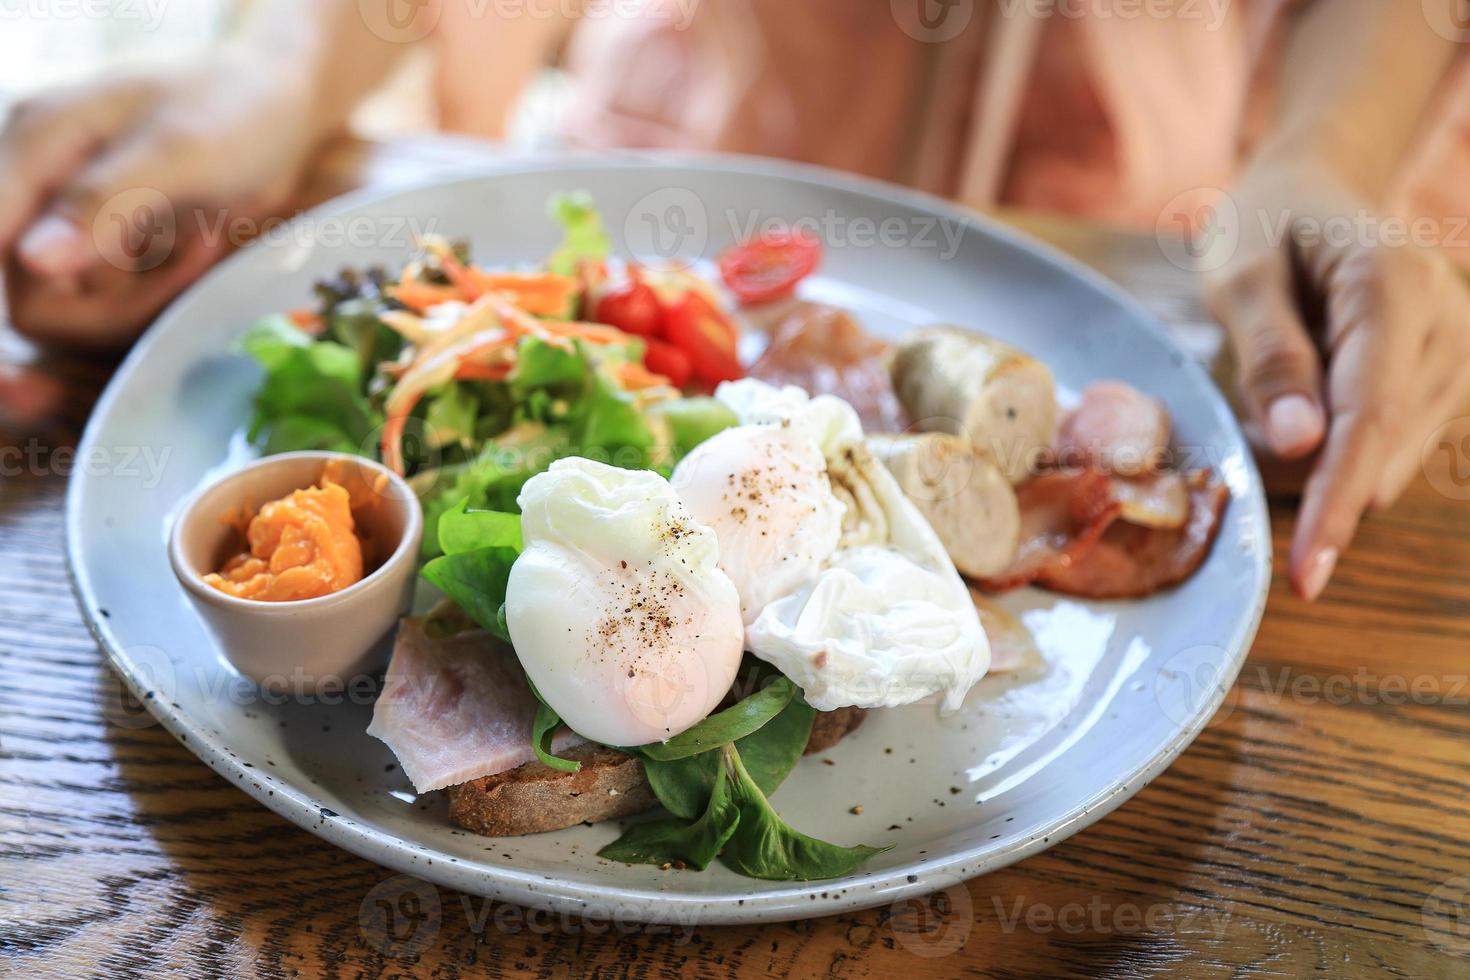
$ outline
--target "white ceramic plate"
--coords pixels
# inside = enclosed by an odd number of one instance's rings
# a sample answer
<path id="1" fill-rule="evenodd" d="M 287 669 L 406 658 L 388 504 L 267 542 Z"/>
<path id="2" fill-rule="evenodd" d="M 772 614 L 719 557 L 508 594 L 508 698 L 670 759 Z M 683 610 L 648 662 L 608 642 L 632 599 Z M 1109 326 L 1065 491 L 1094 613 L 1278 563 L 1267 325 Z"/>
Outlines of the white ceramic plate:
<path id="1" fill-rule="evenodd" d="M 1240 432 L 1219 392 L 1134 303 L 1094 274 L 1010 232 L 932 197 L 815 169 L 752 159 L 629 156 L 511 162 L 497 172 L 386 194 L 365 193 L 334 202 L 222 264 L 166 311 L 117 372 L 86 430 L 68 500 L 68 553 L 82 609 L 116 669 L 161 722 L 204 761 L 267 806 L 326 840 L 387 866 L 466 891 L 569 912 L 686 924 L 804 917 L 891 902 L 995 869 L 1052 845 L 1112 810 L 1168 765 L 1210 717 L 1243 661 L 1261 615 L 1269 579 L 1270 541 L 1261 485 Z M 983 680 L 958 716 L 942 719 L 928 706 L 873 712 L 861 729 L 830 753 L 831 767 L 807 758 L 773 797 L 792 825 L 840 842 L 895 845 L 851 878 L 810 883 L 764 883 L 724 871 L 669 872 L 600 861 L 594 853 L 619 832 L 610 824 L 522 838 L 486 839 L 451 828 L 439 798 L 416 799 L 385 746 L 366 735 L 370 704 L 269 704 L 228 669 L 170 574 L 164 544 L 171 509 L 209 474 L 239 463 L 256 369 L 229 352 L 231 340 L 259 315 L 303 304 L 314 280 L 347 264 L 401 263 L 414 228 L 467 237 L 484 264 L 526 262 L 547 253 L 559 235 L 543 211 L 550 193 L 577 187 L 593 192 L 620 252 L 707 257 L 767 219 L 816 220 L 829 247 L 824 265 L 805 293 L 850 306 L 874 332 L 892 336 L 913 325 L 944 320 L 992 332 L 1047 361 L 1064 387 L 1108 377 L 1125 379 L 1168 403 L 1179 443 L 1218 469 L 1233 494 L 1218 542 L 1200 572 L 1178 589 L 1137 602 L 1080 602 L 1026 589 L 1003 599 L 1034 631 L 1045 659 L 1014 676 Z"/>

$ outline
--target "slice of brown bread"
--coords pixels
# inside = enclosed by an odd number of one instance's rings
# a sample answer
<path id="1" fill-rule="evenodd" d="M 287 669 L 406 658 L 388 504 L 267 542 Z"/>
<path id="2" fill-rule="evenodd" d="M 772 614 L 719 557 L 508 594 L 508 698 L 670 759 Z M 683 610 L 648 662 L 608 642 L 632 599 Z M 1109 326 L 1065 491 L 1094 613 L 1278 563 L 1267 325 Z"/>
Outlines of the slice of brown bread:
<path id="1" fill-rule="evenodd" d="M 632 815 L 657 805 L 639 759 L 602 746 L 586 744 L 564 751 L 563 756 L 581 761 L 582 769 L 574 774 L 554 769 L 534 761 L 511 770 L 447 788 L 451 822 L 473 832 L 489 836 L 512 836 L 558 830 L 584 822 L 594 822 Z M 831 748 L 861 723 L 867 711 L 859 707 L 817 713 L 805 752 L 810 755 Z"/>

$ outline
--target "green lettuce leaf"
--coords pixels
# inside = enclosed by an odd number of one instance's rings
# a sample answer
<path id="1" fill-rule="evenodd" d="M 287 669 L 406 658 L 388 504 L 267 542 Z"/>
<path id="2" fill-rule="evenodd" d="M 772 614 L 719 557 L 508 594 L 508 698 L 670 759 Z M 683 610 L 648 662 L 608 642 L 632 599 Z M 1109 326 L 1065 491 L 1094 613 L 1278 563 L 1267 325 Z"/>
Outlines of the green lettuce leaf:
<path id="1" fill-rule="evenodd" d="M 590 196 L 585 192 L 554 194 L 548 205 L 549 214 L 563 227 L 564 240 L 548 258 L 546 264 L 549 271 L 563 275 L 573 275 L 580 261 L 595 261 L 605 259 L 611 251 L 611 244 L 603 228 L 602 221 Z"/>
<path id="2" fill-rule="evenodd" d="M 425 530 L 422 556 L 431 558 L 441 553 L 438 527 L 443 515 L 464 501 L 469 507 L 513 514 L 519 512 L 516 500 L 521 488 L 530 477 L 545 470 L 554 460 L 570 453 L 571 437 L 564 427 L 548 427 L 539 423 L 525 423 L 503 433 L 487 443 L 475 458 L 465 463 L 451 465 L 416 476 L 412 482 L 424 510 Z"/>
<path id="3" fill-rule="evenodd" d="M 270 316 L 258 322 L 238 340 L 237 347 L 260 365 L 265 376 L 255 395 L 254 413 L 247 437 L 270 454 L 300 449 L 330 448 L 362 454 L 369 449 L 370 436 L 381 420 L 365 398 L 363 370 L 356 351 L 330 340 L 315 340 L 297 328 L 285 316 Z"/>

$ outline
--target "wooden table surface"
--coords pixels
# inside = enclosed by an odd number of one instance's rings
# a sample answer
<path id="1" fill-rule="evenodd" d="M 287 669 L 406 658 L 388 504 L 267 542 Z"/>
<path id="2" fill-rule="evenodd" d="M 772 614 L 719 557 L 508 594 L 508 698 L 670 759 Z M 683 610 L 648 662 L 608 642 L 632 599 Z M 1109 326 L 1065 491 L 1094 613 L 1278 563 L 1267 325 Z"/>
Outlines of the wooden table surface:
<path id="1" fill-rule="evenodd" d="M 0 976 L 177 973 L 183 975 L 574 974 L 592 970 L 618 976 L 1157 976 L 1470 976 L 1470 516 L 1461 458 L 1429 471 L 1392 510 L 1369 517 L 1322 600 L 1311 606 L 1291 596 L 1282 574 L 1293 506 L 1272 502 L 1277 570 L 1263 627 L 1236 687 L 1214 722 L 1168 771 L 1113 814 L 1043 854 L 923 901 L 803 922 L 651 932 L 613 923 L 562 919 L 437 889 L 438 909 L 397 945 L 361 919 L 392 872 L 325 844 L 244 796 L 120 696 L 120 689 L 78 614 L 64 568 L 61 532 L 69 446 L 108 372 L 108 364 L 54 358 L 40 362 L 64 381 L 67 403 L 40 433 L 7 434 L 0 481 Z M 1211 337 L 1191 276 L 1166 262 L 1154 240 L 1054 222 L 1029 222 L 1030 229 L 1103 270 L 1207 348 Z M 353 144 L 327 155 L 305 196 L 314 199 L 355 184 L 462 165 L 469 150 L 433 144 L 369 147 Z M 7 361 L 35 357 L 12 333 L 0 340 Z"/>

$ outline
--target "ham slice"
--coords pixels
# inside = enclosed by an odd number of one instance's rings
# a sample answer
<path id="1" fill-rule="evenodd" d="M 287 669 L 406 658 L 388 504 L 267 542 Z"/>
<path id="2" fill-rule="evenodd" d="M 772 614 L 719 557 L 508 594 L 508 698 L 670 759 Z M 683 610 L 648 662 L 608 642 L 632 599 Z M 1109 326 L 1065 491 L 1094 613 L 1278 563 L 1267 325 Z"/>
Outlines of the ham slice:
<path id="1" fill-rule="evenodd" d="M 1048 471 L 1017 487 L 1022 531 L 1017 557 L 1005 571 L 978 584 L 987 591 L 1002 591 L 1028 584 L 1086 598 L 1140 597 L 1185 580 L 1199 565 L 1212 547 L 1229 493 L 1208 470 L 1187 474 L 1162 473 L 1152 477 L 1123 480 L 1094 469 Z M 1186 501 L 1184 521 L 1176 522 L 1163 510 L 1177 506 L 1171 502 L 1177 489 L 1183 491 Z M 1141 513 L 1144 521 L 1136 524 L 1129 516 L 1130 506 L 1136 513 L 1151 496 L 1158 499 Z M 1125 494 L 1118 489 L 1125 481 L 1132 488 Z M 1125 505 L 1123 498 L 1133 494 L 1132 503 Z M 1159 485 L 1151 490 L 1147 481 L 1156 481 Z"/>
<path id="2" fill-rule="evenodd" d="M 907 426 L 907 419 L 892 386 L 888 366 L 889 345 L 866 333 L 847 312 L 830 306 L 799 301 L 786 306 L 778 319 L 774 319 L 768 348 L 750 368 L 750 376 L 775 384 L 794 384 L 813 394 L 834 394 L 849 402 L 858 413 L 866 432 L 900 432 Z"/>
<path id="3" fill-rule="evenodd" d="M 1090 384 L 1083 390 L 1080 403 L 1061 423 L 1053 448 L 1057 462 L 1066 467 L 1090 466 L 1124 476 L 1158 473 L 1166 457 L 1171 421 L 1163 403 L 1119 381 L 1102 381 Z"/>
<path id="4" fill-rule="evenodd" d="M 1037 584 L 1062 593 L 1093 598 L 1137 598 L 1184 581 L 1199 567 L 1213 545 L 1229 495 L 1228 489 L 1206 470 L 1188 474 L 1189 514 L 1186 524 L 1176 529 L 1149 528 L 1121 520 L 1113 522 L 1086 553 L 1068 564 L 1048 566 L 1037 578 Z"/>
<path id="5" fill-rule="evenodd" d="M 530 736 L 538 702 L 512 649 L 480 631 L 468 631 L 442 638 L 430 637 L 421 618 L 405 618 L 400 622 L 392 658 L 367 733 L 387 743 L 417 791 L 426 792 L 510 770 L 535 759 Z M 552 739 L 553 753 L 584 741 L 563 727 Z"/>

